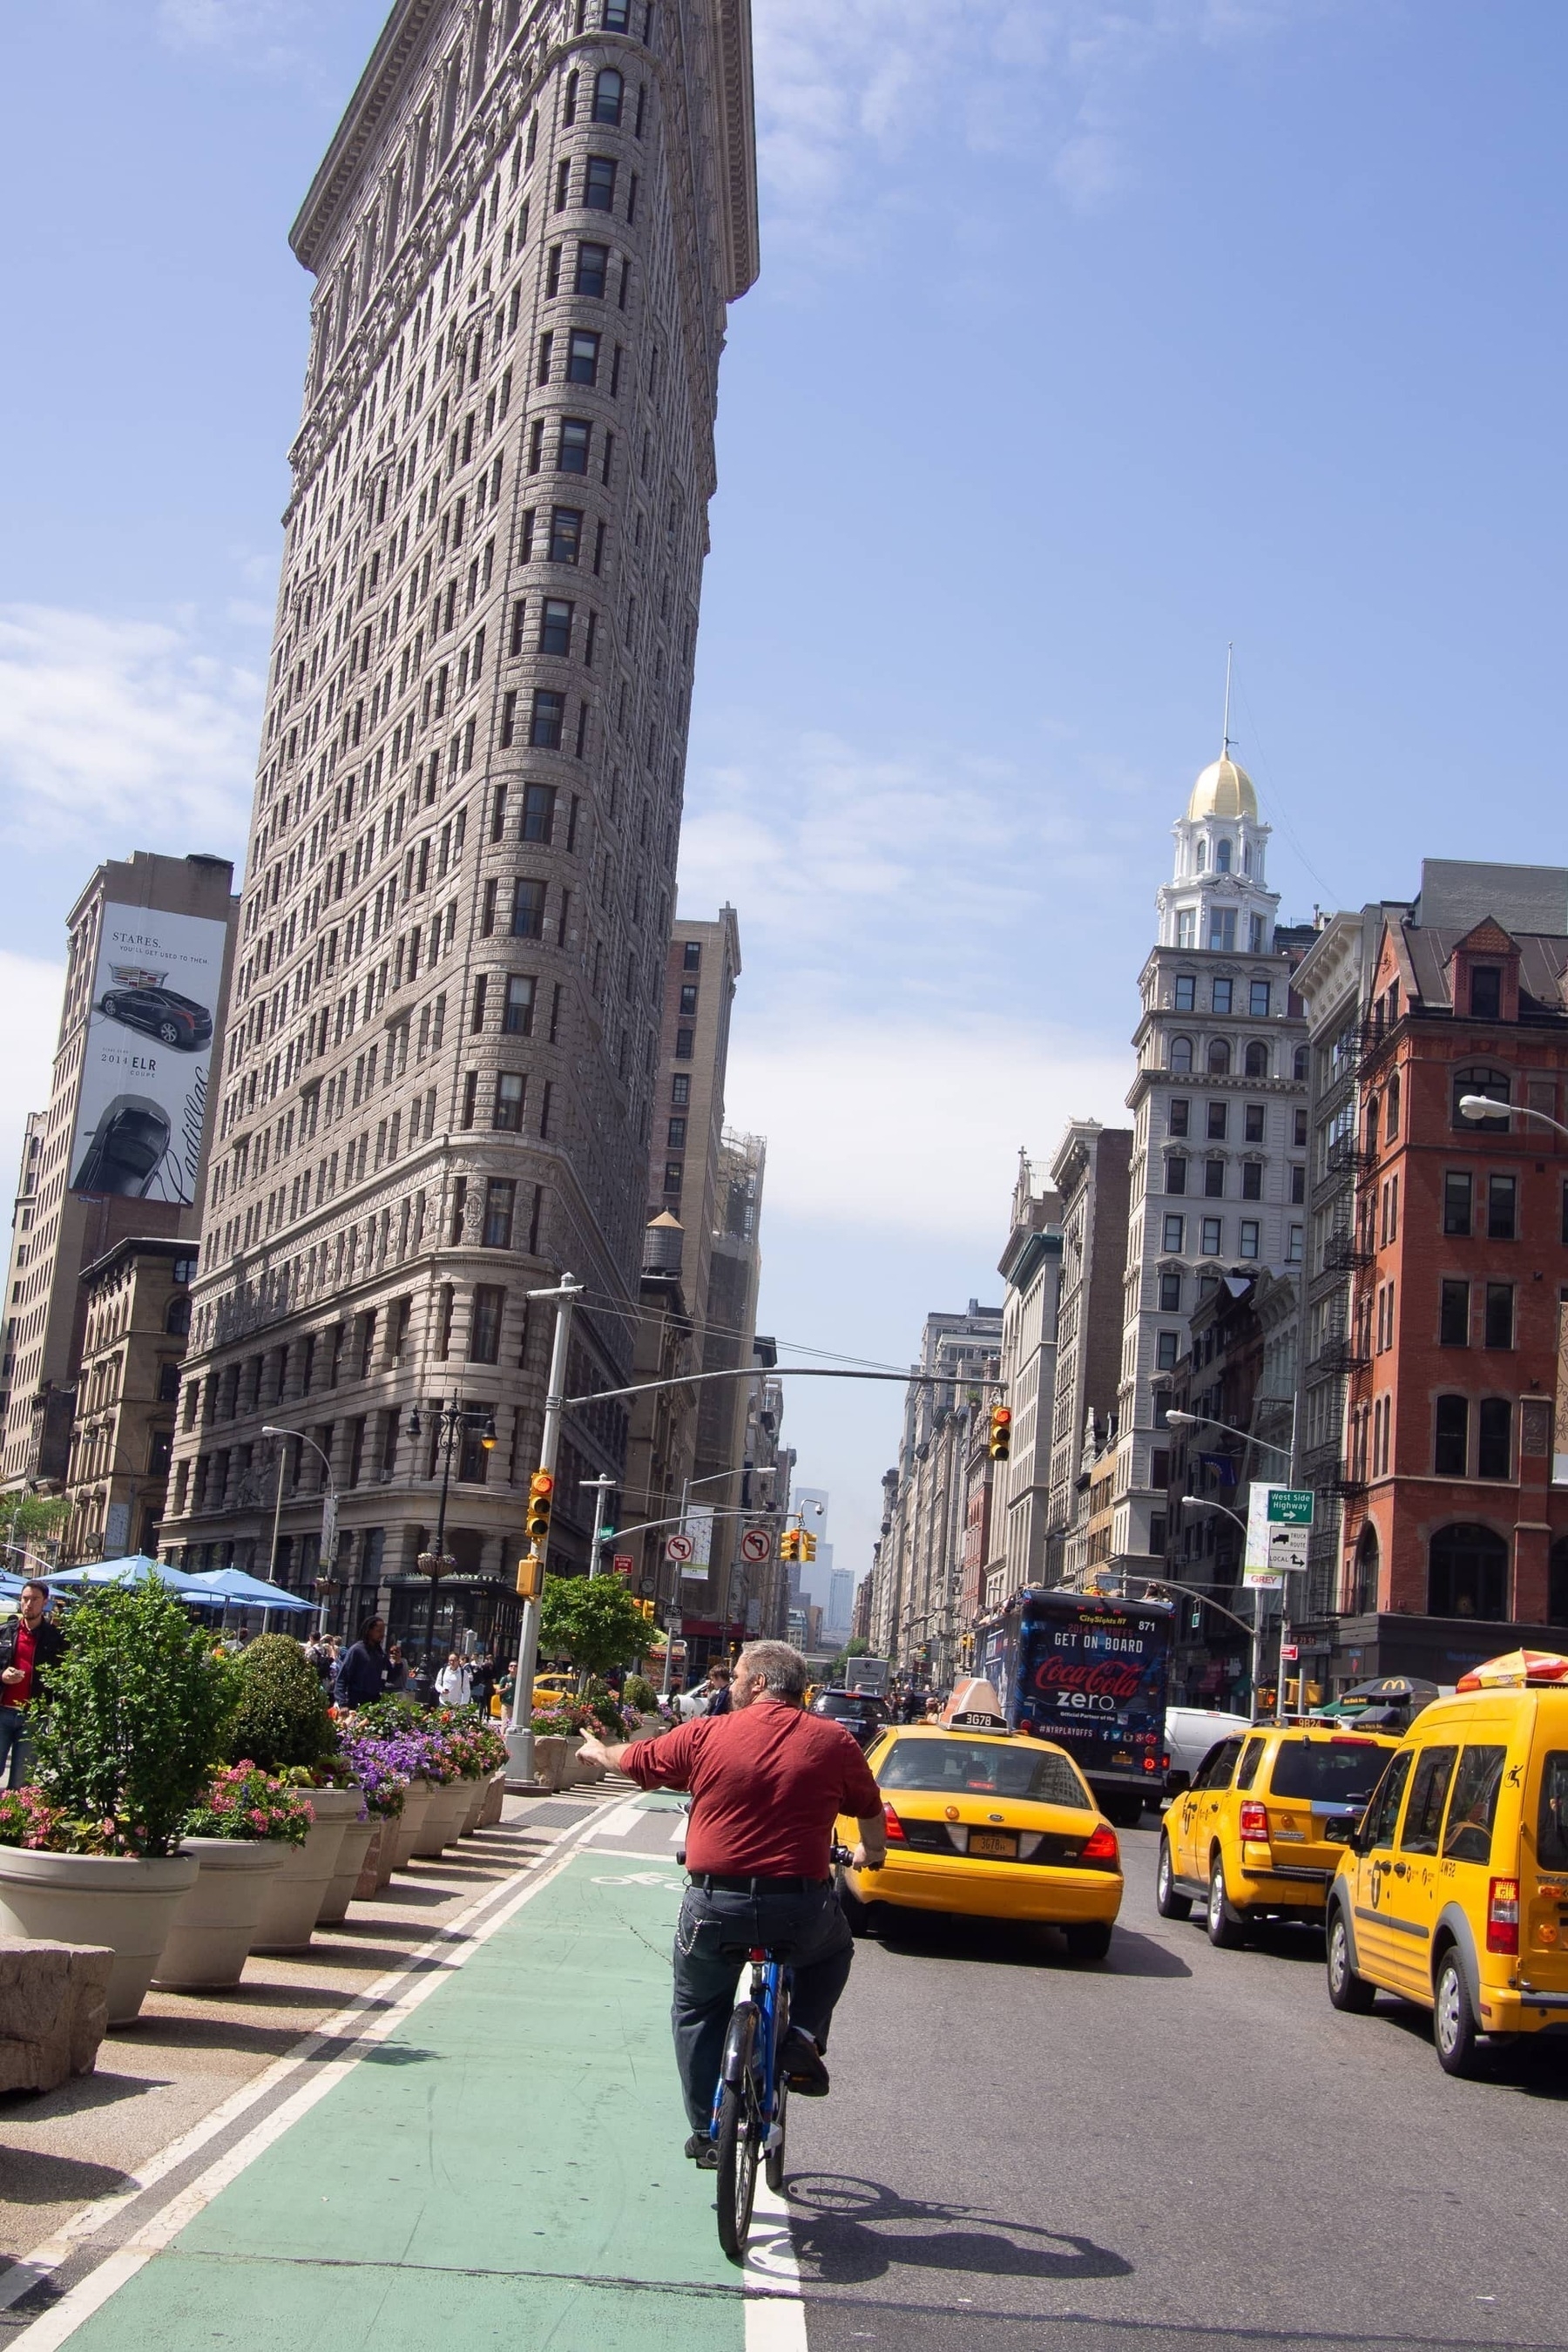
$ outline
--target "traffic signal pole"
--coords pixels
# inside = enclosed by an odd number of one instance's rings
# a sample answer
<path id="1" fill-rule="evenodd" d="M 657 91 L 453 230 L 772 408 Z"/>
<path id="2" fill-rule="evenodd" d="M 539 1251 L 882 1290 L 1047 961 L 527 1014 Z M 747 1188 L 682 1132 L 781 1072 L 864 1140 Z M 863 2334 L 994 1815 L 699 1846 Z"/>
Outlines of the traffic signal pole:
<path id="1" fill-rule="evenodd" d="M 538 1467 L 553 1477 L 557 1461 L 566 1384 L 573 1308 L 584 1286 L 564 1272 L 557 1287 L 528 1292 L 529 1298 L 554 1300 L 556 1312 Z M 511 1711 L 505 1736 L 512 1778 L 527 1782 L 533 1779 L 532 1688 L 538 1656 L 540 1601 L 530 1598 L 523 1604 Z"/>

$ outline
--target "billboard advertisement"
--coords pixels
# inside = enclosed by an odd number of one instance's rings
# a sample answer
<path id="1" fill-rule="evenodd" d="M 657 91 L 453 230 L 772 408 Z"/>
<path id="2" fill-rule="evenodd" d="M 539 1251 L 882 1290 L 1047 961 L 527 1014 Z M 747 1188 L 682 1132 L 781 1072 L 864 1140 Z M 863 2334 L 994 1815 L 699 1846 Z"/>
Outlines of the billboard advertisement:
<path id="1" fill-rule="evenodd" d="M 87 1029 L 76 1129 L 71 1143 L 69 1189 L 79 1195 L 122 1194 L 190 1206 L 195 1199 L 226 940 L 226 924 L 209 919 L 110 903 L 105 906 Z"/>

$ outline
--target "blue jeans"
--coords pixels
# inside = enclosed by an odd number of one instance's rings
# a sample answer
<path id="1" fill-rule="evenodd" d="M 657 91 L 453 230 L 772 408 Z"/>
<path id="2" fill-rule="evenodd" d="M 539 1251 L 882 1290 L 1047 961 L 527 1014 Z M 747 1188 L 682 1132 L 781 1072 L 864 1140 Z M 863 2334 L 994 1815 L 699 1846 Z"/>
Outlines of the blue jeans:
<path id="1" fill-rule="evenodd" d="M 26 1717 L 22 1709 L 0 1706 L 0 1785 L 19 1788 L 30 1782 L 33 1756 L 32 1745 L 27 1736 Z"/>
<path id="2" fill-rule="evenodd" d="M 692 2130 L 705 2132 L 711 2114 L 728 2027 L 746 1948 L 776 1946 L 794 1966 L 792 2020 L 825 2048 L 833 2011 L 848 1980 L 853 1951 L 852 1937 L 831 1885 L 803 1887 L 760 1881 L 756 1895 L 733 1888 L 708 1890 L 700 1884 L 688 1885 L 676 1932 L 672 2020 L 677 2062 Z"/>

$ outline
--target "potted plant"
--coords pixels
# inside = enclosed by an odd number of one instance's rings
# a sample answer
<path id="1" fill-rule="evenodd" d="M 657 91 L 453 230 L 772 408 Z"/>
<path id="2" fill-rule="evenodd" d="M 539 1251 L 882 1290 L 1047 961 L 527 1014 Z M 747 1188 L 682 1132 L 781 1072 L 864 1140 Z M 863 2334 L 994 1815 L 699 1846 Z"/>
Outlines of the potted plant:
<path id="1" fill-rule="evenodd" d="M 353 1716 L 339 1722 L 342 1751 L 360 1786 L 372 1832 L 349 1899 L 370 1899 L 390 1880 L 399 1819 L 405 1808 L 412 1775 L 400 1769 L 392 1750 L 395 1743 L 354 1731 Z M 342 1874 L 341 1870 L 330 1892 L 325 1918 L 339 1915 L 332 1913 Z"/>
<path id="2" fill-rule="evenodd" d="M 466 1801 L 458 1823 L 458 1836 L 466 1835 L 478 1826 L 488 1798 L 489 1779 L 498 1769 L 505 1770 L 506 1754 L 504 1739 L 489 1727 L 475 1706 L 439 1710 L 437 1718 L 443 1739 L 457 1763 Z"/>
<path id="3" fill-rule="evenodd" d="M 201 1866 L 196 1881 L 181 1898 L 153 1981 L 177 1990 L 220 1988 L 237 1984 L 260 1925 L 270 1874 L 279 1869 L 289 1848 L 302 1846 L 313 1823 L 313 1807 L 305 1793 L 246 1760 L 218 1769 L 204 1796 L 186 1817 L 181 1851 L 196 1853 Z"/>
<path id="4" fill-rule="evenodd" d="M 0 1820 L 0 1934 L 107 1946 L 116 1954 L 108 1992 L 109 2022 L 121 2025 L 137 2016 L 180 1901 L 198 1875 L 199 1857 L 178 1851 L 184 1823 L 219 1759 L 237 1691 L 234 1670 L 163 1584 L 152 1579 L 139 1587 L 104 1587 L 75 1604 L 68 1620 L 67 1653 L 51 1669 L 47 1697 L 32 1729 L 37 1754 L 36 1791 L 15 1791 Z"/>
<path id="5" fill-rule="evenodd" d="M 338 1731 L 318 1676 L 297 1642 L 288 1635 L 264 1635 L 249 1643 L 238 1657 L 238 1700 L 229 1734 L 230 1759 L 243 1759 L 305 1790 L 314 1817 L 302 1843 L 288 1847 L 280 1867 L 268 1881 L 253 1950 L 295 1951 L 306 1949 L 338 1868 L 345 1831 L 363 1815 L 361 1795 L 340 1755 Z"/>
<path id="6" fill-rule="evenodd" d="M 423 1842 L 426 1816 L 438 1792 L 437 1779 L 426 1770 L 430 1759 L 426 1742 L 430 1714 L 418 1701 L 400 1694 L 390 1694 L 355 1711 L 342 1722 L 341 1735 L 357 1741 L 369 1737 L 380 1743 L 387 1768 L 404 1777 L 406 1784 L 389 1857 L 385 1841 L 383 1846 L 383 1864 L 386 1872 L 404 1867 L 412 1857 L 416 1842 Z"/>

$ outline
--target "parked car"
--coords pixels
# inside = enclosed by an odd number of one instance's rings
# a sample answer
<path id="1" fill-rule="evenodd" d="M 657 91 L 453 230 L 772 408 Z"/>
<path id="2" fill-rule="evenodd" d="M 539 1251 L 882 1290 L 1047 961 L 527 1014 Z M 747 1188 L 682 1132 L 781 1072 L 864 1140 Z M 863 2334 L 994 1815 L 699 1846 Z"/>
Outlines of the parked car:
<path id="1" fill-rule="evenodd" d="M 1168 1759 L 1165 1781 L 1165 1801 L 1183 1793 L 1190 1785 L 1200 1764 L 1220 1739 L 1244 1736 L 1251 1727 L 1249 1718 L 1236 1714 L 1172 1704 L 1165 1710 L 1165 1748 Z"/>
<path id="2" fill-rule="evenodd" d="M 140 1095 L 121 1095 L 112 1098 L 100 1116 L 70 1187 L 76 1192 L 145 1197 L 169 1149 L 172 1132 L 167 1116 L 158 1104 Z"/>
<path id="3" fill-rule="evenodd" d="M 210 1010 L 197 1003 L 165 988 L 147 986 L 105 991 L 98 1008 L 105 1017 L 157 1037 L 163 1044 L 186 1051 L 196 1051 L 212 1041 L 213 1024 Z"/>

